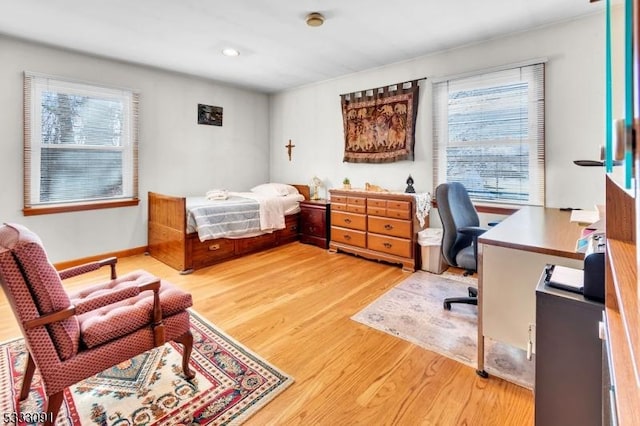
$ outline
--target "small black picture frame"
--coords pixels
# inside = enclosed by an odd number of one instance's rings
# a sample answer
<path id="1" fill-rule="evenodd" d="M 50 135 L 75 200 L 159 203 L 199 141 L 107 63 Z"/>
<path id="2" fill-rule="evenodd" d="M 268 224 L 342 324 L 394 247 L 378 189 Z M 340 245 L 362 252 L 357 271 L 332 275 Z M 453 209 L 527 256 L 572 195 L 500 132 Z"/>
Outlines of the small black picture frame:
<path id="1" fill-rule="evenodd" d="M 223 120 L 223 109 L 222 107 L 206 105 L 202 104 L 198 104 L 198 124 L 211 125 L 218 126 L 222 126 Z"/>

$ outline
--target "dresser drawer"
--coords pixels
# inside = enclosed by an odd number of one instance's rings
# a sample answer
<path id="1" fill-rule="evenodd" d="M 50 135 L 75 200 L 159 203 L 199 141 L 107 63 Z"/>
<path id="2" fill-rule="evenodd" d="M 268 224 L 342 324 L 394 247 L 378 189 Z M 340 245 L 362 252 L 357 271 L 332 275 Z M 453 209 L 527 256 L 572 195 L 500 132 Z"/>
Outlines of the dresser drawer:
<path id="1" fill-rule="evenodd" d="M 346 203 L 336 203 L 332 200 L 331 208 L 332 210 L 341 211 L 347 211 L 347 207 Z"/>
<path id="2" fill-rule="evenodd" d="M 331 242 L 337 242 L 359 247 L 366 248 L 366 233 L 362 231 L 332 226 L 331 229 Z"/>
<path id="3" fill-rule="evenodd" d="M 402 219 L 409 219 L 411 216 L 411 212 L 408 210 L 400 210 L 388 208 L 387 207 L 386 214 L 384 214 L 388 217 Z"/>
<path id="4" fill-rule="evenodd" d="M 347 204 L 347 211 L 349 212 L 361 214 L 365 214 L 366 212 L 366 207 L 363 205 L 359 205 Z"/>
<path id="5" fill-rule="evenodd" d="M 345 204 L 347 203 L 347 197 L 342 195 L 336 195 L 332 194 L 331 196 L 331 200 L 332 206 L 334 203 Z"/>
<path id="6" fill-rule="evenodd" d="M 411 239 L 411 222 L 395 219 L 372 216 L 368 216 L 368 231 L 372 233 L 388 235 L 404 238 Z"/>
<path id="7" fill-rule="evenodd" d="M 402 257 L 411 258 L 413 254 L 411 248 L 411 242 L 410 240 L 387 236 L 369 233 L 368 236 L 368 249 Z"/>
<path id="8" fill-rule="evenodd" d="M 383 216 L 401 219 L 410 219 L 411 215 L 411 203 L 406 201 L 389 200 L 379 199 L 372 199 L 370 197 L 367 201 L 367 214 L 377 216 Z"/>
<path id="9" fill-rule="evenodd" d="M 342 212 L 338 212 L 331 210 L 331 224 L 337 226 L 353 229 L 365 231 L 366 229 L 366 217 L 365 215 L 349 213 Z"/>
<path id="10" fill-rule="evenodd" d="M 303 207 L 300 214 L 301 216 L 301 222 L 302 226 L 301 233 L 308 235 L 320 237 L 326 236 L 326 210 L 322 209 L 312 209 Z"/>
<path id="11" fill-rule="evenodd" d="M 409 211 L 411 206 L 410 202 L 406 201 L 388 200 L 387 203 L 387 209 Z"/>
<path id="12" fill-rule="evenodd" d="M 383 199 L 378 199 L 368 198 L 367 201 L 367 206 L 370 212 L 372 208 L 377 208 L 386 209 L 387 203 L 387 201 Z"/>
<path id="13" fill-rule="evenodd" d="M 347 199 L 347 205 L 362 206 L 362 207 L 366 206 L 366 198 L 360 197 L 356 197 L 348 196 Z"/>
<path id="14" fill-rule="evenodd" d="M 368 215 L 381 216 L 386 216 L 386 209 L 383 207 L 378 207 L 368 206 L 367 209 L 367 213 Z"/>

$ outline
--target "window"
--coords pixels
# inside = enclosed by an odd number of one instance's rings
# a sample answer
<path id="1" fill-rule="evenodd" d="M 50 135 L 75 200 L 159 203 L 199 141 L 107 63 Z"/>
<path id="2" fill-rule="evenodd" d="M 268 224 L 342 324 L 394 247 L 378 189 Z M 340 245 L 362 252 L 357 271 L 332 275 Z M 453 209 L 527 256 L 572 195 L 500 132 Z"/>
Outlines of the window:
<path id="1" fill-rule="evenodd" d="M 436 82 L 433 87 L 434 137 L 434 184 L 456 181 L 463 183 L 474 201 L 510 204 L 544 205 L 544 63 L 530 65 Z"/>
<path id="2" fill-rule="evenodd" d="M 24 211 L 25 215 L 109 207 L 138 204 L 137 148 L 138 94 L 130 90 L 109 88 L 29 73 L 25 73 L 24 94 Z"/>

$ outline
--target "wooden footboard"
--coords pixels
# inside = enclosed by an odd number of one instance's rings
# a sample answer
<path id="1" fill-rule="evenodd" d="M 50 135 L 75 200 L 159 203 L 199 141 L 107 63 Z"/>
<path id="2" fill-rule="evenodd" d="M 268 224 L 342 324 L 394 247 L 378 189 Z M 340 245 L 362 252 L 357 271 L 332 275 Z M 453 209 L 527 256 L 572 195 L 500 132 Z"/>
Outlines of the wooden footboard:
<path id="1" fill-rule="evenodd" d="M 198 269 L 251 253 L 294 241 L 299 240 L 299 214 L 292 215 L 285 217 L 285 229 L 254 237 L 238 239 L 230 239 L 224 238 L 200 242 L 197 233 L 186 234 L 186 197 L 175 197 L 157 193 L 148 192 L 148 251 L 151 256 L 186 274 Z M 306 199 L 309 199 L 309 187 L 305 185 L 294 185 Z"/>
<path id="2" fill-rule="evenodd" d="M 148 192 L 148 251 L 150 255 L 177 270 L 184 271 L 191 268 L 186 262 L 187 245 L 186 224 L 186 199 L 182 197 L 176 197 L 150 192 Z"/>

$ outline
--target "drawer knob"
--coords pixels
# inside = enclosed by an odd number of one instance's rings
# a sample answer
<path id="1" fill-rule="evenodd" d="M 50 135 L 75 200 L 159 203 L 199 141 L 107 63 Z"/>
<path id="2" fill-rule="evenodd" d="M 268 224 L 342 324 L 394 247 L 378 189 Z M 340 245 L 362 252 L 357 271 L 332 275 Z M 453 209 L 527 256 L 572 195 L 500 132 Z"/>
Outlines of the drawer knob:
<path id="1" fill-rule="evenodd" d="M 344 221 L 345 223 L 349 224 L 353 221 L 349 218 L 345 218 Z"/>
<path id="2" fill-rule="evenodd" d="M 393 226 L 389 224 L 385 224 L 387 225 L 384 225 L 384 227 L 386 230 L 390 230 L 393 229 Z"/>
<path id="3" fill-rule="evenodd" d="M 344 235 L 345 240 L 350 240 L 351 238 L 351 236 L 349 235 Z"/>
<path id="4" fill-rule="evenodd" d="M 391 248 L 392 246 L 392 244 L 388 242 L 386 242 L 383 244 L 385 248 Z"/>
<path id="5" fill-rule="evenodd" d="M 210 251 L 215 251 L 220 249 L 220 245 L 218 244 L 213 244 L 208 247 L 209 252 Z"/>

